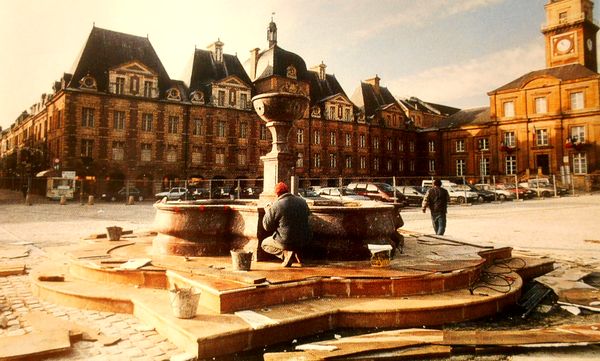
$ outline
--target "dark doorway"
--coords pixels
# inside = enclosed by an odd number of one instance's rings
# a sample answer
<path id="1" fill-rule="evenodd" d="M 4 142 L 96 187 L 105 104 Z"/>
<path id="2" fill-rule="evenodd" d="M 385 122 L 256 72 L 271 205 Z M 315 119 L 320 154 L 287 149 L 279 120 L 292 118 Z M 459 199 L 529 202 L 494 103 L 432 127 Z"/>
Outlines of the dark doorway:
<path id="1" fill-rule="evenodd" d="M 550 164 L 549 155 L 547 154 L 539 154 L 537 155 L 536 156 L 536 163 L 537 169 L 541 169 L 542 173 L 546 175 L 550 175 Z"/>

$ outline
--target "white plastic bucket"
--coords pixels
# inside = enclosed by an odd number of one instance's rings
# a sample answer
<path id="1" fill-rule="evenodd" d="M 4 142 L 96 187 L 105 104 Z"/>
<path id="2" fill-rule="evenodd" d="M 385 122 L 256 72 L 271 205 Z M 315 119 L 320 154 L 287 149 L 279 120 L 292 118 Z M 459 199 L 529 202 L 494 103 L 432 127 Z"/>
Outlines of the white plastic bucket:
<path id="1" fill-rule="evenodd" d="M 194 288 L 177 288 L 169 290 L 170 303 L 175 317 L 180 318 L 187 319 L 195 317 L 196 314 L 200 296 L 200 292 L 195 292 Z"/>

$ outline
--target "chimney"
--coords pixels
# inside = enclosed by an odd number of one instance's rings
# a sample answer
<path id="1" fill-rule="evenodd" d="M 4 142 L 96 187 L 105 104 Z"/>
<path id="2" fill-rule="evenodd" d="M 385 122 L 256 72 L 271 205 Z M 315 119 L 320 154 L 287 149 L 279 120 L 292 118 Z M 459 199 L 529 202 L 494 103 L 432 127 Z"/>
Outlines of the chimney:
<path id="1" fill-rule="evenodd" d="M 318 75 L 320 80 L 325 80 L 326 78 L 326 67 L 327 67 L 322 60 L 321 64 L 314 66 L 309 70 L 316 72 Z"/>
<path id="2" fill-rule="evenodd" d="M 368 79 L 365 82 L 372 85 L 377 93 L 381 92 L 380 91 L 380 87 L 379 82 L 380 84 L 380 79 L 377 74 L 374 78 Z"/>
<path id="3" fill-rule="evenodd" d="M 260 50 L 259 48 L 255 48 L 250 51 L 249 68 L 250 66 L 249 72 L 250 70 L 250 78 L 253 82 L 256 78 L 256 70 L 258 58 L 258 55 Z"/>
<path id="4" fill-rule="evenodd" d="M 222 63 L 223 59 L 223 47 L 224 43 L 220 41 L 220 39 L 217 40 L 217 41 L 209 45 L 207 48 L 212 54 L 214 59 L 216 63 Z"/>

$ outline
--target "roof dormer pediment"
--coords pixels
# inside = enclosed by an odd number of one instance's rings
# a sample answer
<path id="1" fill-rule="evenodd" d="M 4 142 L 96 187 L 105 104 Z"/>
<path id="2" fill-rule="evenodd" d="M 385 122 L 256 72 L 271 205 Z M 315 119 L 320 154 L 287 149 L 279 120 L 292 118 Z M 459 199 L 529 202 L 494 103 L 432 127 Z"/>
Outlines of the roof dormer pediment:
<path id="1" fill-rule="evenodd" d="M 234 75 L 230 75 L 230 76 L 214 82 L 215 85 L 230 87 L 236 87 L 249 88 L 249 85 L 247 84 L 238 77 Z"/>
<path id="2" fill-rule="evenodd" d="M 330 103 L 343 104 L 351 106 L 354 104 L 351 101 L 345 94 L 341 93 L 337 93 L 337 94 L 332 95 L 321 100 L 324 103 Z"/>
<path id="3" fill-rule="evenodd" d="M 138 61 L 133 61 L 118 65 L 109 70 L 124 73 L 132 73 L 141 75 L 152 76 L 156 76 L 157 74 L 156 72 L 142 63 Z"/>

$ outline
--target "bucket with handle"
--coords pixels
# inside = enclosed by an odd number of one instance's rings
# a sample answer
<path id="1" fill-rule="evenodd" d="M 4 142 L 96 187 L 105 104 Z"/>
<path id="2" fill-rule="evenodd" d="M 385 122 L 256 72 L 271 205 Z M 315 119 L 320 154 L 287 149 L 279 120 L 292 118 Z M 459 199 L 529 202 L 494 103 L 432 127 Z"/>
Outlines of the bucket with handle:
<path id="1" fill-rule="evenodd" d="M 174 288 L 169 291 L 170 303 L 175 317 L 185 319 L 193 318 L 196 314 L 200 296 L 200 292 L 197 292 L 193 287 L 187 288 L 181 288 L 174 284 Z"/>

